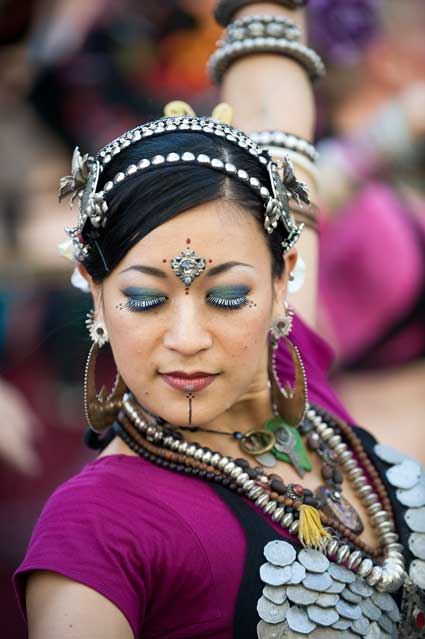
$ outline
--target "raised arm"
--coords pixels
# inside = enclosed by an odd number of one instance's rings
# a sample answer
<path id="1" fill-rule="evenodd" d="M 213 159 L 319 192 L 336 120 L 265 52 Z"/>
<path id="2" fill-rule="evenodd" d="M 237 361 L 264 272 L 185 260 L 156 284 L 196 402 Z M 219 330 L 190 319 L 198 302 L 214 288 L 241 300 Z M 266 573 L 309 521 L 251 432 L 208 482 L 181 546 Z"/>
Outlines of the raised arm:
<path id="1" fill-rule="evenodd" d="M 289 58 L 275 53 L 245 55 L 232 64 L 225 74 L 221 87 L 221 98 L 234 108 L 233 124 L 248 133 L 264 130 L 280 130 L 297 135 L 308 140 L 312 139 L 315 122 L 315 110 L 312 86 L 307 74 L 300 64 Z M 299 292 L 292 294 L 291 301 L 295 308 L 310 325 L 314 326 L 316 311 L 318 246 L 317 232 L 307 227 L 296 247 L 307 267 L 305 284 Z M 249 15 L 264 14 L 279 15 L 295 20 L 302 30 L 301 42 L 306 40 L 306 30 L 304 9 L 292 10 L 282 7 L 277 2 L 248 4 L 234 15 L 234 19 Z M 309 172 L 305 171 L 301 166 L 295 165 L 296 176 L 308 184 L 311 202 L 317 202 L 316 187 Z"/>

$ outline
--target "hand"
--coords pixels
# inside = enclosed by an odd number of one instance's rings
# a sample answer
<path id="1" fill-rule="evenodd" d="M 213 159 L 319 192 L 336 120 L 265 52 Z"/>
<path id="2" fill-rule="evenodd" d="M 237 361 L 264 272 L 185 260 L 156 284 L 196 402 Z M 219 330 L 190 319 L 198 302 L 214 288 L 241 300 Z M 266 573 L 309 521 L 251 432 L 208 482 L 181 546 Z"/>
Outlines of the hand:
<path id="1" fill-rule="evenodd" d="M 0 460 L 12 466 L 18 471 L 30 476 L 38 475 L 41 470 L 41 462 L 35 450 L 34 443 L 34 434 L 40 430 L 40 423 L 22 394 L 13 386 L 0 379 L 0 413 L 2 420 L 0 442 Z"/>

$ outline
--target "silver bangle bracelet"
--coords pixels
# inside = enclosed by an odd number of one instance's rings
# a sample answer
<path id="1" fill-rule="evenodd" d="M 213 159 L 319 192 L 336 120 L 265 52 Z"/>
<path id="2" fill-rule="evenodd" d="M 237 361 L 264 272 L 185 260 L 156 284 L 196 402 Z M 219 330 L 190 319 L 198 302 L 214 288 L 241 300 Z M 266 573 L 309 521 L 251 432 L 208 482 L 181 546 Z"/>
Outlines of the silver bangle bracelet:
<path id="1" fill-rule="evenodd" d="M 291 19 L 279 16 L 264 14 L 259 14 L 241 18 L 229 24 L 225 33 L 224 43 L 229 44 L 233 42 L 255 37 L 269 37 L 284 38 L 288 40 L 299 40 L 301 36 L 301 31 L 298 25 Z"/>
<path id="2" fill-rule="evenodd" d="M 250 137 L 259 145 L 267 147 L 271 145 L 274 147 L 279 147 L 291 151 L 295 151 L 305 156 L 305 157 L 313 162 L 317 162 L 319 158 L 319 154 L 314 145 L 299 136 L 281 131 L 258 131 L 250 134 Z"/>
<path id="3" fill-rule="evenodd" d="M 225 72 L 233 62 L 246 55 L 260 53 L 277 53 L 293 59 L 301 65 L 309 75 L 312 81 L 316 80 L 324 75 L 325 71 L 324 65 L 319 55 L 310 48 L 298 42 L 290 41 L 284 38 L 266 37 L 259 37 L 255 38 L 249 38 L 229 44 L 225 44 L 213 53 L 208 62 L 208 67 L 211 78 L 216 84 L 220 84 L 223 76 Z"/>

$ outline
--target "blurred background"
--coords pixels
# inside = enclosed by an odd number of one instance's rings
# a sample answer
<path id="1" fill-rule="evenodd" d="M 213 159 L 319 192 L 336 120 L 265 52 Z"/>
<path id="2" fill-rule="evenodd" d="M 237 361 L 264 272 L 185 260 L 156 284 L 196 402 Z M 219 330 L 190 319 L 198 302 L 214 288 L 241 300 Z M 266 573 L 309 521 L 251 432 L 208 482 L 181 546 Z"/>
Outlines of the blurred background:
<path id="1" fill-rule="evenodd" d="M 73 265 L 59 254 L 57 247 L 76 214 L 57 202 L 58 179 L 69 172 L 73 146 L 90 153 L 134 125 L 161 116 L 163 105 L 174 98 L 189 101 L 198 114 L 209 114 L 219 99 L 204 69 L 220 33 L 211 16 L 214 0 L 90 0 L 0 0 L 0 417 L 0 567 L 1 637 L 22 639 L 27 635 L 11 589 L 11 574 L 23 556 L 35 520 L 49 494 L 95 455 L 83 447 L 82 375 L 89 342 L 83 322 L 90 305 L 89 297 L 69 284 Z M 408 419 L 424 429 L 425 403 L 425 38 L 425 7 L 422 0 L 311 0 L 309 11 L 311 39 L 326 61 L 330 72 L 317 93 L 319 116 L 317 135 L 321 156 L 322 201 L 320 287 L 320 330 L 337 352 L 331 380 L 358 422 L 372 429 L 384 426 L 393 442 L 402 438 L 402 421 Z"/>

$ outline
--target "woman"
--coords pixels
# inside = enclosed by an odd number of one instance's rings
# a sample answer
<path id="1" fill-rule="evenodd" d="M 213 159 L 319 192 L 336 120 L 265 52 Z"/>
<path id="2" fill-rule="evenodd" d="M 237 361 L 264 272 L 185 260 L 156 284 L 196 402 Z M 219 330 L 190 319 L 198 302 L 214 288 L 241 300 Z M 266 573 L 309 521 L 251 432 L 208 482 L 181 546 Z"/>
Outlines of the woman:
<path id="1" fill-rule="evenodd" d="M 297 256 L 294 246 L 303 228 L 293 219 L 289 207 L 311 227 L 298 244 L 310 268 L 296 307 L 313 323 L 315 228 L 314 207 L 300 208 L 295 199 L 307 200 L 306 191 L 284 160 L 282 178 L 269 153 L 239 131 L 219 121 L 219 112 L 212 120 L 178 115 L 131 131 L 101 150 L 95 159 L 75 155 L 73 176 L 62 183 L 62 194 L 82 191 L 79 224 L 69 231 L 81 273 L 91 288 L 95 310 L 87 323 L 94 342 L 86 371 L 86 403 L 91 445 L 104 448 L 98 458 L 56 492 L 45 507 L 15 581 L 23 604 L 25 598 L 31 638 L 68 637 L 312 637 L 395 636 L 419 636 L 424 604 L 420 586 L 407 578 L 399 540 L 418 554 L 412 576 L 420 582 L 423 514 L 419 464 L 387 447 L 375 447 L 372 435 L 347 425 L 348 416 L 325 383 L 330 354 L 324 342 L 298 317 L 293 317 L 287 303 L 288 282 L 295 277 Z M 309 137 L 313 121 L 311 90 L 305 71 L 317 76 L 321 67 L 314 54 L 298 41 L 304 19 L 298 2 L 287 0 L 278 3 L 220 2 L 217 13 L 223 23 L 245 16 L 245 21 L 229 24 L 226 38 L 211 66 L 217 80 L 226 72 L 222 95 L 235 106 L 235 118 L 250 131 L 275 126 Z M 119 375 L 109 398 L 94 391 L 95 356 L 109 340 Z M 297 174 L 314 177 L 308 142 L 297 139 Z M 403 507 L 396 501 L 395 485 L 404 501 L 411 499 L 405 524 Z M 295 111 L 287 95 L 300 103 Z M 260 35 L 274 32 L 272 42 Z M 400 614 L 402 587 L 406 600 Z M 281 55 L 239 55 L 267 52 Z M 246 38 L 245 49 L 235 43 Z M 260 13 L 273 17 L 250 18 Z"/>

